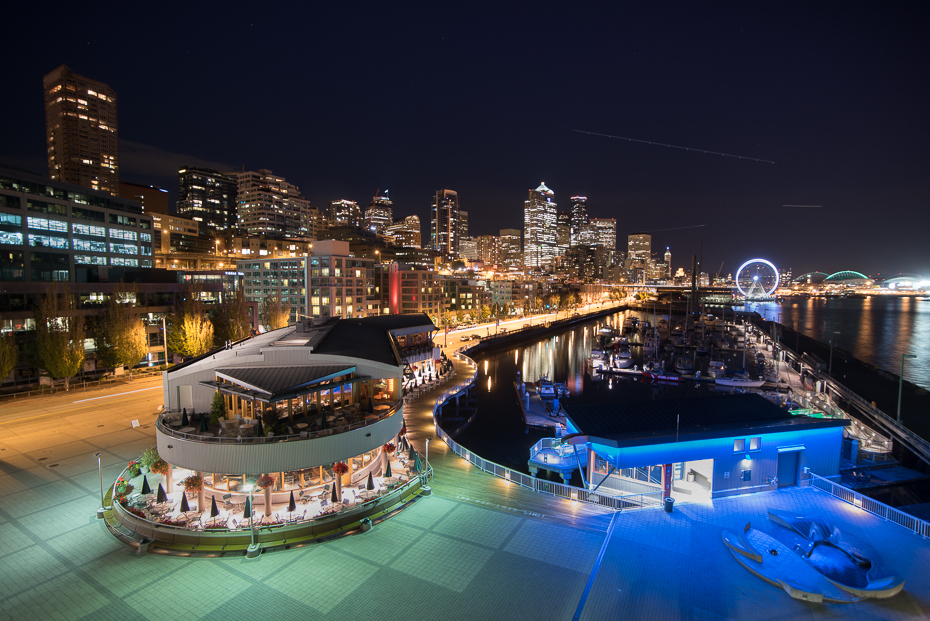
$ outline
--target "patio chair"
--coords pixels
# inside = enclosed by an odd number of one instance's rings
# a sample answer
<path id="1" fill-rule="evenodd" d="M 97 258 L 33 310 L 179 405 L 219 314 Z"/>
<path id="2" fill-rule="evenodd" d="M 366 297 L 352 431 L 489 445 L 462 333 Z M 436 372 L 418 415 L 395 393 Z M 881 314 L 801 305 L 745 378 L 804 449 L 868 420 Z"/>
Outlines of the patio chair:
<path id="1" fill-rule="evenodd" d="M 309 437 L 309 432 L 305 431 L 301 431 L 299 435 L 300 435 L 300 437 L 305 439 Z"/>
<path id="2" fill-rule="evenodd" d="M 287 426 L 287 430 L 289 435 L 296 435 L 294 431 L 291 426 Z"/>

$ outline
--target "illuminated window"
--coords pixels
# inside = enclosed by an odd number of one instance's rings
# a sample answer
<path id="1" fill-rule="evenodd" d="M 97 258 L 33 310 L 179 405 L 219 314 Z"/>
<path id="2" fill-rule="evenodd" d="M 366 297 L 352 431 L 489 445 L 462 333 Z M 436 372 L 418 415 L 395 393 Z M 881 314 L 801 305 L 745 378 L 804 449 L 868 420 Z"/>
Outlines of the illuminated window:
<path id="1" fill-rule="evenodd" d="M 733 448 L 734 453 L 741 453 L 745 451 L 745 439 L 736 439 L 734 442 L 734 450 Z"/>
<path id="2" fill-rule="evenodd" d="M 761 445 L 762 437 L 754 437 L 750 439 L 749 451 L 761 451 Z"/>

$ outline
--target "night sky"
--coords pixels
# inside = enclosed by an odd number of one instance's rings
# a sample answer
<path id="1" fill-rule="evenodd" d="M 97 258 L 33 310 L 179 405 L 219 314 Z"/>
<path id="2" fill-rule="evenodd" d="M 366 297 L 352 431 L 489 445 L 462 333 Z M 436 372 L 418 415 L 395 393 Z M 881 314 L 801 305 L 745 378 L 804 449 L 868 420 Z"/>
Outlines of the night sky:
<path id="1" fill-rule="evenodd" d="M 4 36 L 6 93 L 0 100 L 4 126 L 0 160 L 46 172 L 42 76 L 64 62 L 75 72 L 107 83 L 118 92 L 122 180 L 160 185 L 177 197 L 177 166 L 201 164 L 225 170 L 268 168 L 292 181 L 319 208 L 340 197 L 367 204 L 377 189 L 389 189 L 398 216 L 416 213 L 428 235 L 430 198 L 441 187 L 457 190 L 475 235 L 522 227 L 526 192 L 544 180 L 565 210 L 572 195 L 587 195 L 591 216 L 617 218 L 620 246 L 628 233 L 653 232 L 653 249 L 671 247 L 675 269 L 703 250 L 704 271 L 733 272 L 745 260 L 761 256 L 794 271 L 930 272 L 927 232 L 930 228 L 930 116 L 930 3 L 644 3 L 592 8 L 431 3 L 410 11 L 401 3 L 346 7 L 309 3 L 297 13 L 283 4 L 224 4 L 208 9 L 153 4 L 147 10 L 75 3 L 63 14 L 40 3 L 8 11 Z M 577 129 L 769 160 L 774 164 L 579 134 Z"/>

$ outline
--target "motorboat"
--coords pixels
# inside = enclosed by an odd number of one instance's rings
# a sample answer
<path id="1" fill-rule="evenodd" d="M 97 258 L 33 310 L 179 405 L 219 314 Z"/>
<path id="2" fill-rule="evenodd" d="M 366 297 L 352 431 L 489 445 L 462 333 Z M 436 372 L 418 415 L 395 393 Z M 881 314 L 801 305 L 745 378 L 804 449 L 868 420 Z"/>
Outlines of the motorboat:
<path id="1" fill-rule="evenodd" d="M 693 365 L 689 356 L 680 356 L 676 358 L 674 366 L 677 371 L 683 374 L 688 374 L 693 372 Z"/>
<path id="2" fill-rule="evenodd" d="M 536 387 L 537 395 L 543 400 L 548 400 L 555 399 L 557 396 L 556 388 L 552 381 L 548 379 L 544 374 L 538 380 L 536 383 Z"/>
<path id="3" fill-rule="evenodd" d="M 632 357 L 624 357 L 616 356 L 612 360 L 611 368 L 626 369 L 631 367 L 634 365 L 634 361 Z"/>
<path id="4" fill-rule="evenodd" d="M 645 372 L 645 370 L 642 374 L 644 377 L 652 381 L 659 381 L 678 382 L 683 378 L 679 375 L 651 372 Z"/>
<path id="5" fill-rule="evenodd" d="M 555 387 L 558 398 L 565 398 L 570 396 L 570 391 L 564 383 L 555 383 Z"/>
<path id="6" fill-rule="evenodd" d="M 708 373 L 711 377 L 716 378 L 724 378 L 726 373 L 726 367 L 725 363 L 721 360 L 711 360 L 708 365 Z"/>
<path id="7" fill-rule="evenodd" d="M 706 356 L 709 352 L 709 350 L 707 346 L 702 344 L 697 347 L 696 352 L 698 356 Z"/>

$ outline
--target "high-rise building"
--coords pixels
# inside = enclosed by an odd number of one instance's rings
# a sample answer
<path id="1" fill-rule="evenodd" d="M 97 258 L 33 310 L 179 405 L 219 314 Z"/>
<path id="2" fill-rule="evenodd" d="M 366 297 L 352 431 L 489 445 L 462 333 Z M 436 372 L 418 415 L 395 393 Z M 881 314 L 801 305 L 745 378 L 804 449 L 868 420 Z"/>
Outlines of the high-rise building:
<path id="1" fill-rule="evenodd" d="M 529 270 L 539 270 L 547 266 L 552 265 L 557 254 L 556 235 L 557 228 L 556 209 L 557 205 L 553 201 L 554 193 L 542 182 L 535 190 L 529 190 L 529 198 L 525 201 L 524 222 L 524 243 L 523 252 L 524 266 Z"/>
<path id="2" fill-rule="evenodd" d="M 570 198 L 571 204 L 570 216 L 571 220 L 571 247 L 580 244 L 580 238 L 585 227 L 588 223 L 588 217 L 586 207 L 587 198 L 583 196 L 575 196 Z"/>
<path id="3" fill-rule="evenodd" d="M 556 243 L 558 256 L 562 257 L 567 253 L 571 246 L 572 236 L 572 225 L 570 212 L 558 212 L 557 217 Z"/>
<path id="4" fill-rule="evenodd" d="M 389 198 L 387 189 L 383 196 L 374 196 L 368 208 L 365 212 L 365 225 L 370 230 L 378 234 L 385 234 L 387 227 L 393 223 L 393 213 L 392 202 Z"/>
<path id="5" fill-rule="evenodd" d="M 463 210 L 459 210 L 459 239 L 463 240 L 469 237 L 469 231 L 468 212 Z"/>
<path id="6" fill-rule="evenodd" d="M 396 218 L 391 226 L 388 227 L 387 234 L 393 238 L 393 242 L 395 246 L 411 248 L 421 248 L 421 233 L 419 216 L 411 215 L 401 218 Z"/>
<path id="7" fill-rule="evenodd" d="M 642 282 L 648 273 L 648 268 L 651 258 L 651 235 L 641 233 L 629 235 L 627 251 L 626 268 L 630 282 Z"/>
<path id="8" fill-rule="evenodd" d="M 380 314 L 380 301 L 375 290 L 374 273 L 374 259 L 357 257 L 350 251 L 348 242 L 326 240 L 314 243 L 310 264 L 310 315 L 315 318 L 326 318 L 336 316 L 345 318 L 360 317 Z"/>
<path id="9" fill-rule="evenodd" d="M 148 214 L 168 214 L 170 210 L 169 197 L 167 190 L 154 186 L 137 184 L 126 182 L 120 182 L 120 186 L 119 197 L 142 202 L 143 213 Z"/>
<path id="10" fill-rule="evenodd" d="M 120 190 L 117 100 L 115 91 L 105 84 L 73 73 L 67 65 L 62 65 L 43 77 L 49 175 L 52 179 L 118 195 Z"/>
<path id="11" fill-rule="evenodd" d="M 264 233 L 269 235 L 313 239 L 319 213 L 309 205 L 309 201 L 301 196 L 298 187 L 287 182 L 285 178 L 273 174 L 271 170 L 261 169 L 256 172 L 227 173 L 238 180 L 238 217 L 239 227 L 251 235 Z"/>
<path id="12" fill-rule="evenodd" d="M 672 272 L 671 269 L 671 253 L 669 247 L 667 247 L 664 257 L 665 267 L 665 272 L 664 276 L 666 280 L 670 280 Z"/>
<path id="13" fill-rule="evenodd" d="M 362 219 L 361 210 L 357 202 L 342 199 L 331 202 L 328 208 L 327 218 L 329 226 L 333 227 L 340 226 L 349 226 L 358 227 L 362 226 Z"/>
<path id="14" fill-rule="evenodd" d="M 505 269 L 512 270 L 520 270 L 523 266 L 523 258 L 521 250 L 521 232 L 516 229 L 502 229 L 500 232 L 500 266 Z"/>
<path id="15" fill-rule="evenodd" d="M 459 256 L 464 260 L 468 262 L 474 262 L 478 260 L 478 246 L 476 238 L 460 238 L 459 245 Z"/>
<path id="16" fill-rule="evenodd" d="M 213 169 L 188 166 L 184 166 L 179 169 L 179 198 L 177 204 L 177 216 L 197 221 L 201 235 L 213 235 L 234 229 L 237 224 L 237 207 L 238 179 L 231 175 L 227 175 Z"/>
<path id="17" fill-rule="evenodd" d="M 431 224 L 430 247 L 441 252 L 444 257 L 449 260 L 457 258 L 459 254 L 459 241 L 461 232 L 459 203 L 457 192 L 448 189 L 444 189 L 436 192 L 433 201 L 431 213 Z"/>
<path id="18" fill-rule="evenodd" d="M 477 238 L 477 246 L 478 260 L 486 267 L 497 267 L 501 266 L 501 237 L 492 235 L 482 235 Z"/>
<path id="19" fill-rule="evenodd" d="M 592 218 L 590 222 L 594 227 L 596 234 L 596 244 L 612 251 L 616 251 L 617 221 L 612 218 Z"/>

